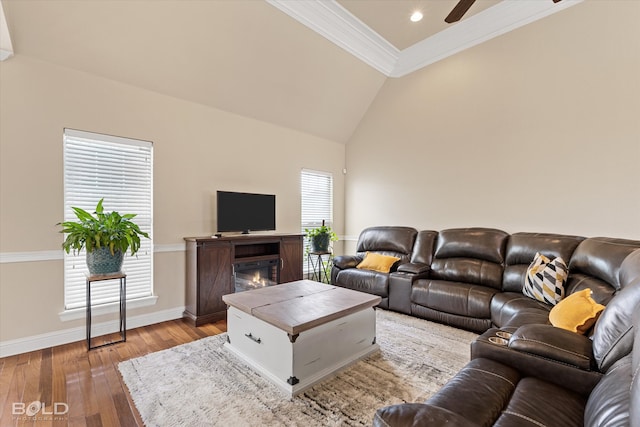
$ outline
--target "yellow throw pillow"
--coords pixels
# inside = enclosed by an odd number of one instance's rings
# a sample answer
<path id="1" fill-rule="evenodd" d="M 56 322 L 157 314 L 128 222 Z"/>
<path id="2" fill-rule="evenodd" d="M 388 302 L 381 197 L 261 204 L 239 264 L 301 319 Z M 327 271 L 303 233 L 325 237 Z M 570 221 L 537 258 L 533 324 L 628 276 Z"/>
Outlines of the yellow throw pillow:
<path id="1" fill-rule="evenodd" d="M 364 269 L 371 270 L 383 273 L 389 273 L 391 268 L 395 262 L 399 261 L 400 258 L 392 256 L 383 255 L 375 253 L 367 252 L 363 261 L 358 264 L 356 268 L 360 269 Z"/>
<path id="2" fill-rule="evenodd" d="M 581 334 L 585 334 L 593 325 L 602 311 L 605 307 L 591 298 L 592 290 L 587 288 L 581 291 L 573 293 L 558 303 L 549 313 L 549 320 L 553 326 L 569 330 Z"/>

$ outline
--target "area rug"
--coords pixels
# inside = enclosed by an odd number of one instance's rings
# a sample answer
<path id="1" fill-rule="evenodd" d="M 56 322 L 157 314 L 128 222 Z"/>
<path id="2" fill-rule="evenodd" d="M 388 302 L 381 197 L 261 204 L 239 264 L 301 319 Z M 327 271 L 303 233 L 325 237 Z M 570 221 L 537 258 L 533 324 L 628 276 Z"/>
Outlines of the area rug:
<path id="1" fill-rule="evenodd" d="M 287 397 L 275 386 L 258 375 L 223 347 L 227 334 L 217 335 L 119 363 L 118 367 L 142 418 L 147 426 L 349 426 L 371 426 L 376 409 L 387 405 L 408 402 L 422 402 L 434 393 L 468 362 L 471 342 L 477 334 L 384 310 L 377 310 L 377 341 L 380 346 L 380 351 L 358 362 L 294 398 Z"/>

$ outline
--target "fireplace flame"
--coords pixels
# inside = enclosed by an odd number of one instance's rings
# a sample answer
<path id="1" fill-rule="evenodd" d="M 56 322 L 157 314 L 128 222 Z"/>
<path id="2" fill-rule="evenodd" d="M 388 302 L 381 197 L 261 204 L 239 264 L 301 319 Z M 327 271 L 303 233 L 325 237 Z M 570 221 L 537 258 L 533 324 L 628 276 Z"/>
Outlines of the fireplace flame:
<path id="1" fill-rule="evenodd" d="M 253 277 L 252 281 L 256 284 L 259 284 L 265 287 L 266 283 L 265 279 L 261 278 L 260 272 L 256 272 Z"/>
<path id="2" fill-rule="evenodd" d="M 235 288 L 235 292 L 241 292 L 247 290 L 261 288 L 277 284 L 277 282 L 271 278 L 271 274 L 275 275 L 274 267 L 269 270 L 267 269 L 249 269 L 239 271 L 241 272 L 236 272 L 234 282 Z"/>

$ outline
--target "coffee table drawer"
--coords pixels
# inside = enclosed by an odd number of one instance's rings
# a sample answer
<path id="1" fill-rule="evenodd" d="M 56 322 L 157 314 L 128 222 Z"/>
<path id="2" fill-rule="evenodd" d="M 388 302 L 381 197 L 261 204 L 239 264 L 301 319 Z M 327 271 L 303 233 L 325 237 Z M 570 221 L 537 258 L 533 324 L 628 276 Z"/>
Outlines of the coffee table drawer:
<path id="1" fill-rule="evenodd" d="M 229 307 L 227 315 L 228 345 L 248 358 L 249 362 L 269 371 L 282 381 L 286 381 L 292 375 L 293 357 L 291 343 L 287 334 L 283 331 L 267 323 L 233 307 Z"/>
<path id="2" fill-rule="evenodd" d="M 375 312 L 372 307 L 323 324 L 292 337 L 284 331 L 233 307 L 229 307 L 227 316 L 229 341 L 226 347 L 289 394 L 293 395 L 302 391 L 342 368 L 377 350 L 378 346 L 375 342 Z"/>

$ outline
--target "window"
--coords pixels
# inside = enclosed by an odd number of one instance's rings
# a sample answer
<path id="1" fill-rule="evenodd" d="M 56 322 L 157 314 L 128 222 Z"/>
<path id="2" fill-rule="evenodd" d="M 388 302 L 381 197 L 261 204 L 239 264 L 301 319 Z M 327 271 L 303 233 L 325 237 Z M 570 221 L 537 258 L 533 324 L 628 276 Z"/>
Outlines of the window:
<path id="1" fill-rule="evenodd" d="M 331 173 L 303 169 L 301 173 L 301 228 L 304 233 L 305 228 L 312 228 L 320 226 L 324 220 L 326 226 L 333 226 L 333 179 Z M 307 273 L 307 266 L 305 261 L 302 269 Z M 305 248 L 309 246 L 305 238 Z"/>
<path id="2" fill-rule="evenodd" d="M 134 220 L 144 232 L 152 233 L 152 192 L 153 148 L 151 142 L 65 129 L 63 138 L 64 150 L 64 221 L 72 221 L 77 219 L 71 207 L 79 207 L 93 213 L 98 202 L 102 197 L 105 211 L 114 211 L 137 214 Z M 141 238 L 141 248 L 135 256 L 125 255 L 123 268 L 127 275 L 127 300 L 151 296 L 153 291 L 152 284 L 152 239 Z M 86 296 L 85 279 L 86 270 L 85 251 L 78 254 L 64 254 L 64 288 L 65 310 L 71 310 L 86 306 Z M 92 291 L 92 303 L 103 304 L 119 301 L 119 288 L 117 283 L 112 286 L 106 285 Z"/>

